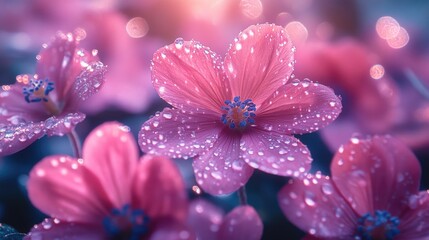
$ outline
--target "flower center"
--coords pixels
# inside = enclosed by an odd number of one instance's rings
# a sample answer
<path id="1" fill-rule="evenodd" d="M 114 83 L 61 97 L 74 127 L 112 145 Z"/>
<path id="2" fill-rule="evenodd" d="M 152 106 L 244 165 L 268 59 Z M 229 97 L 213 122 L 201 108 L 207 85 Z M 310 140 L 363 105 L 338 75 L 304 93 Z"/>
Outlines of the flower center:
<path id="1" fill-rule="evenodd" d="M 119 240 L 126 239 L 138 239 L 146 233 L 148 232 L 149 222 L 149 217 L 145 214 L 143 210 L 137 209 L 132 209 L 128 204 L 119 209 L 114 209 L 111 214 L 103 219 L 103 225 L 105 230 L 111 239 Z"/>
<path id="2" fill-rule="evenodd" d="M 395 235 L 399 234 L 398 226 L 400 221 L 397 217 L 391 216 L 389 212 L 377 210 L 374 215 L 368 213 L 362 216 L 358 221 L 357 233 L 355 234 L 356 239 L 369 240 L 392 240 Z"/>
<path id="3" fill-rule="evenodd" d="M 54 82 L 50 81 L 47 79 L 43 80 L 35 79 L 31 79 L 26 87 L 23 87 L 23 92 L 24 98 L 27 103 L 31 103 L 42 102 L 50 114 L 56 115 L 60 112 L 58 108 L 55 104 L 53 100 L 49 97 L 49 93 L 53 90 L 54 90 Z"/>
<path id="4" fill-rule="evenodd" d="M 222 106 L 222 110 L 227 112 L 221 116 L 222 123 L 228 126 L 232 129 L 244 129 L 247 125 L 255 123 L 254 117 L 256 116 L 255 112 L 256 110 L 256 106 L 251 99 L 247 99 L 243 101 L 240 101 L 240 97 L 236 96 L 233 100 L 234 101 L 226 100 L 225 103 L 226 106 Z"/>

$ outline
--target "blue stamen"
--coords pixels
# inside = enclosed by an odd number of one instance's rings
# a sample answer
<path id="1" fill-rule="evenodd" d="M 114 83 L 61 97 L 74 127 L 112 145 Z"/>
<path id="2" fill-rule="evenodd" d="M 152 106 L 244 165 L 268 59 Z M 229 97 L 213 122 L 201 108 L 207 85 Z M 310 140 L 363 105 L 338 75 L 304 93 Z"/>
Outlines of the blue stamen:
<path id="1" fill-rule="evenodd" d="M 108 235 L 114 239 L 140 239 L 144 234 L 148 232 L 149 223 L 149 219 L 143 210 L 139 209 L 132 209 L 129 205 L 125 205 L 120 209 L 113 209 L 110 216 L 105 217 L 103 220 L 103 224 L 104 228 Z"/>
<path id="2" fill-rule="evenodd" d="M 221 122 L 227 126 L 232 129 L 237 129 L 237 128 L 241 130 L 245 128 L 248 124 L 254 124 L 255 122 L 254 118 L 256 117 L 255 110 L 256 112 L 256 106 L 251 99 L 247 99 L 243 101 L 240 101 L 240 96 L 234 96 L 233 101 L 227 100 L 224 101 L 226 105 L 220 108 L 227 113 L 221 115 Z"/>
<path id="3" fill-rule="evenodd" d="M 355 237 L 361 239 L 368 240 L 379 239 L 383 239 L 392 240 L 395 236 L 399 234 L 398 226 L 400 222 L 399 218 L 390 215 L 390 213 L 386 211 L 376 210 L 374 216 L 368 213 L 363 215 L 358 221 L 358 228 L 357 226 Z"/>
<path id="4" fill-rule="evenodd" d="M 54 83 L 46 79 L 45 80 L 31 79 L 27 87 L 23 87 L 23 92 L 25 101 L 29 103 L 34 102 L 42 102 L 40 101 L 48 102 L 49 100 L 48 95 L 53 89 L 54 91 Z"/>

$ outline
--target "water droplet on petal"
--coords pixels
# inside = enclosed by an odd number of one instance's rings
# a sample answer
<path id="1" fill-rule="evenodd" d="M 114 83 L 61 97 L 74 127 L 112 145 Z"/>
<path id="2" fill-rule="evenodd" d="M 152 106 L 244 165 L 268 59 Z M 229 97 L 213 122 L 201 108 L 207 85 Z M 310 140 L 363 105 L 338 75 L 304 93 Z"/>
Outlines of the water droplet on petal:
<path id="1" fill-rule="evenodd" d="M 211 176 L 216 179 L 219 180 L 223 179 L 222 178 L 222 176 L 221 172 L 216 171 L 212 171 L 214 172 L 211 172 Z"/>
<path id="2" fill-rule="evenodd" d="M 322 184 L 322 192 L 327 195 L 331 195 L 333 193 L 333 189 L 331 185 L 327 183 L 323 183 L 325 184 Z"/>
<path id="3" fill-rule="evenodd" d="M 183 46 L 184 42 L 183 38 L 177 38 L 174 43 L 176 48 L 179 49 L 181 49 Z"/>
<path id="4" fill-rule="evenodd" d="M 316 205 L 316 203 L 314 199 L 315 196 L 313 192 L 307 191 L 306 190 L 305 195 L 304 201 L 308 206 L 312 207 Z"/>

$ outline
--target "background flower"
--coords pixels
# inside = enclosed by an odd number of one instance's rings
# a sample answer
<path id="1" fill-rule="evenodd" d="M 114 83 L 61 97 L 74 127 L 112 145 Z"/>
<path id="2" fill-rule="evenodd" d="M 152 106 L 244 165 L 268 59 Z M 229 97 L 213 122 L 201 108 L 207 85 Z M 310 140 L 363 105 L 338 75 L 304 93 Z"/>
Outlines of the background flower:
<path id="1" fill-rule="evenodd" d="M 279 192 L 279 203 L 285 215 L 296 225 L 310 234 L 322 238 L 348 238 L 359 237 L 364 239 L 368 238 L 407 239 L 425 239 L 428 235 L 428 223 L 429 205 L 427 200 L 429 192 L 425 191 L 419 192 L 421 170 L 418 161 L 410 150 L 401 143 L 390 137 L 374 137 L 370 139 L 352 138 L 348 144 L 340 147 L 331 164 L 332 179 L 319 173 L 314 176 L 310 175 L 304 180 L 294 179 Z"/>
<path id="2" fill-rule="evenodd" d="M 59 32 L 51 42 L 43 47 L 40 53 L 36 58 L 38 62 L 35 76 L 23 75 L 17 76 L 15 85 L 3 85 L 0 94 L 0 108 L 2 113 L 0 117 L 0 155 L 4 156 L 19 151 L 46 134 L 50 136 L 66 134 L 73 130 L 75 125 L 84 120 L 85 115 L 78 111 L 81 103 L 97 92 L 99 88 L 103 85 L 106 68 L 98 59 L 95 52 L 91 53 L 79 47 L 79 37 L 70 33 L 66 34 Z"/>
<path id="3" fill-rule="evenodd" d="M 83 159 L 75 159 L 65 155 L 50 156 L 45 158 L 32 169 L 28 182 L 28 190 L 30 199 L 35 206 L 53 218 L 46 220 L 31 230 L 28 239 L 53 238 L 86 239 L 103 239 L 107 237 L 133 237 L 137 239 L 145 235 L 153 239 L 189 239 L 193 236 L 181 222 L 185 220 L 187 204 L 183 183 L 179 172 L 172 162 L 168 158 L 147 155 L 138 160 L 138 148 L 127 127 L 114 122 L 104 124 L 93 130 L 84 143 L 83 152 Z"/>

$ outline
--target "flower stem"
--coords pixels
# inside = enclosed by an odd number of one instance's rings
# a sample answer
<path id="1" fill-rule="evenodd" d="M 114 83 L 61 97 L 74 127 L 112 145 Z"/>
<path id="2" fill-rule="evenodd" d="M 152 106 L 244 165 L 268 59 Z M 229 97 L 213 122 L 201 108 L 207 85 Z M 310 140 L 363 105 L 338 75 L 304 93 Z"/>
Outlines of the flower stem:
<path id="1" fill-rule="evenodd" d="M 245 205 L 249 204 L 247 202 L 247 196 L 245 186 L 243 186 L 239 188 L 238 192 L 238 196 L 240 203 L 240 205 Z"/>
<path id="2" fill-rule="evenodd" d="M 82 158 L 81 146 L 79 138 L 74 128 L 69 134 L 68 132 L 68 136 L 73 148 L 73 151 L 76 158 Z"/>

